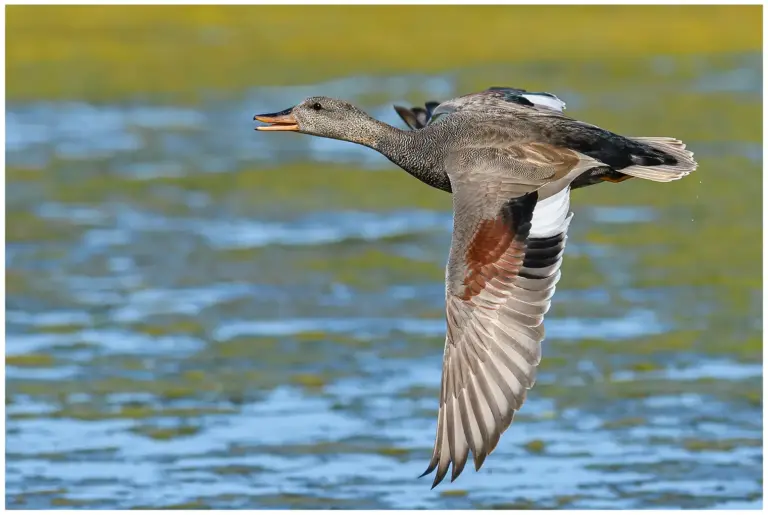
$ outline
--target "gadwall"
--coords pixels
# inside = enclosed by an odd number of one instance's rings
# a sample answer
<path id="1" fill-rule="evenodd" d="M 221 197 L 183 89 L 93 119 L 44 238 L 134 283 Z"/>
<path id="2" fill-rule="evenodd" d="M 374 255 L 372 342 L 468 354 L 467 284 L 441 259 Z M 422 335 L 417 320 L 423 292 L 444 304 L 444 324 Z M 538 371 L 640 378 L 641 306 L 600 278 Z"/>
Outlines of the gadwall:
<path id="1" fill-rule="evenodd" d="M 570 191 L 573 186 L 632 177 L 667 183 L 695 171 L 697 165 L 681 141 L 664 137 L 625 137 L 563 115 L 563 103 L 553 95 L 510 88 L 494 88 L 414 110 L 397 109 L 412 130 L 402 130 L 374 119 L 350 103 L 326 97 L 310 97 L 294 107 L 276 113 L 257 115 L 253 119 L 269 124 L 256 129 L 264 131 L 291 131 L 352 142 L 374 149 L 424 183 L 452 193 L 454 218 L 452 240 L 446 271 L 446 311 L 447 327 L 436 437 L 431 461 L 423 476 L 437 470 L 432 488 L 441 482 L 452 464 L 451 482 L 461 474 L 471 450 L 476 471 L 493 450 L 534 383 L 544 335 L 543 319 L 558 282 L 568 226 L 571 220 Z"/>

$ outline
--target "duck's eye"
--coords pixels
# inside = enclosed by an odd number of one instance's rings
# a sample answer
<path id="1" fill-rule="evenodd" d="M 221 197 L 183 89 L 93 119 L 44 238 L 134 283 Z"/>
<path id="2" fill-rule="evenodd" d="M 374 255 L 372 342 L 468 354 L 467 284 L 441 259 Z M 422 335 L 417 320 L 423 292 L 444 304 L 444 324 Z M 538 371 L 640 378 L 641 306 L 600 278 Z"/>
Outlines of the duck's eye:
<path id="1" fill-rule="evenodd" d="M 313 109 L 317 111 L 321 110 L 322 109 L 322 105 L 318 102 L 315 102 L 312 106 Z"/>

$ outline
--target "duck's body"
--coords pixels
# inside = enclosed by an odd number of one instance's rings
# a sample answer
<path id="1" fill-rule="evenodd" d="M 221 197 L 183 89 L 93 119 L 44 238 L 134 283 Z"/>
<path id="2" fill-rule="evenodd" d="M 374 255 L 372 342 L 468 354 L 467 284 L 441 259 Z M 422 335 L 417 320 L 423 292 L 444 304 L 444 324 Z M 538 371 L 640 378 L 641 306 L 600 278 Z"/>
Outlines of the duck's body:
<path id="1" fill-rule="evenodd" d="M 467 97 L 489 96 L 495 100 L 501 101 L 518 103 L 527 101 L 536 106 L 544 108 L 548 108 L 561 113 L 565 110 L 566 104 L 553 94 L 544 92 L 530 92 L 524 89 L 505 87 L 493 87 L 483 92 L 470 95 Z M 427 101 L 424 108 L 418 107 L 407 108 L 399 106 L 394 106 L 395 110 L 405 123 L 413 130 L 424 129 L 432 120 L 432 115 L 441 103 L 433 101 Z M 575 179 L 571 184 L 570 188 L 575 189 L 603 182 L 621 182 L 632 177 L 610 168 L 595 168 Z M 431 186 L 450 192 L 450 183 L 446 176 L 443 181 L 435 181 Z"/>
<path id="2" fill-rule="evenodd" d="M 433 486 L 440 483 L 453 463 L 452 480 L 461 473 L 471 450 L 477 470 L 496 445 L 534 382 L 544 334 L 542 322 L 560 276 L 560 267 L 570 220 L 570 188 L 626 177 L 637 177 L 663 182 L 679 179 L 697 167 L 683 143 L 670 138 L 627 138 L 562 115 L 563 103 L 553 95 L 508 88 L 495 88 L 414 111 L 397 110 L 413 130 L 403 131 L 377 121 L 348 103 L 321 97 L 311 98 L 289 110 L 255 118 L 274 124 L 266 130 L 290 130 L 350 141 L 374 148 L 422 182 L 453 194 L 454 230 L 446 273 L 446 302 L 447 328 L 437 434 L 431 462 L 425 474 L 438 469 Z"/>

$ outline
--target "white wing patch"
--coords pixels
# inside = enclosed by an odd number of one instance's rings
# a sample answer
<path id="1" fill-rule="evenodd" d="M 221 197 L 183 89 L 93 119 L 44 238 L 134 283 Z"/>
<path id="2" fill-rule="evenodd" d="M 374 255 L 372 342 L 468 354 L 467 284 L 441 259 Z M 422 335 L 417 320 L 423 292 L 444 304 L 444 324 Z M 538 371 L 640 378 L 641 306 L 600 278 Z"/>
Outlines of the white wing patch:
<path id="1" fill-rule="evenodd" d="M 561 112 L 565 110 L 566 106 L 565 102 L 564 102 L 554 95 L 547 93 L 526 93 L 521 95 L 522 96 L 534 104 L 542 106 Z"/>
<path id="2" fill-rule="evenodd" d="M 544 238 L 553 236 L 561 233 L 565 231 L 570 221 L 569 211 L 570 209 L 570 188 L 566 188 L 558 193 L 537 203 L 533 212 L 529 237 L 536 238 Z"/>

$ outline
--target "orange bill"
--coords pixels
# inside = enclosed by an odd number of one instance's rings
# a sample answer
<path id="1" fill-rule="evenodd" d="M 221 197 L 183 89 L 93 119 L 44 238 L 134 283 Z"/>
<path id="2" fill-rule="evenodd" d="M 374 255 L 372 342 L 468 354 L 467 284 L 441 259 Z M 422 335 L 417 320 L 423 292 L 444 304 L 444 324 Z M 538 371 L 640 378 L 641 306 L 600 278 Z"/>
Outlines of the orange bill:
<path id="1" fill-rule="evenodd" d="M 269 124 L 269 125 L 256 127 L 256 130 L 265 131 L 298 131 L 299 129 L 298 121 L 292 113 L 292 107 L 283 111 L 275 113 L 254 115 L 254 120 Z"/>

